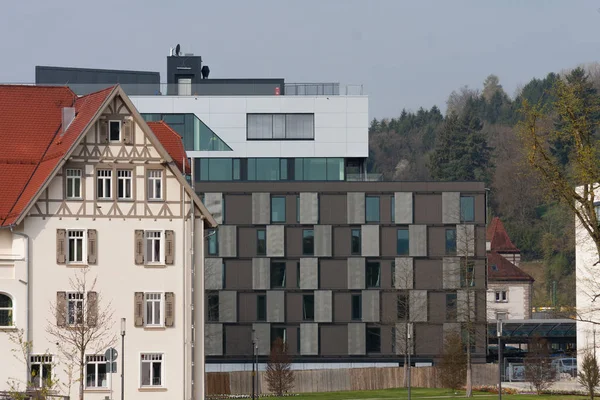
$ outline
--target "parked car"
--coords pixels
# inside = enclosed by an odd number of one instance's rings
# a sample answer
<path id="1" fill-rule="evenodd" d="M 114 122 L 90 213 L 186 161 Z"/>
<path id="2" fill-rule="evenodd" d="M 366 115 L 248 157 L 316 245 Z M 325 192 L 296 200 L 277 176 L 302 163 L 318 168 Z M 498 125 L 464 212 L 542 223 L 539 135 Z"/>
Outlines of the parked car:
<path id="1" fill-rule="evenodd" d="M 558 373 L 564 374 L 568 374 L 573 377 L 577 376 L 577 358 L 560 358 L 552 360 L 552 365 Z"/>

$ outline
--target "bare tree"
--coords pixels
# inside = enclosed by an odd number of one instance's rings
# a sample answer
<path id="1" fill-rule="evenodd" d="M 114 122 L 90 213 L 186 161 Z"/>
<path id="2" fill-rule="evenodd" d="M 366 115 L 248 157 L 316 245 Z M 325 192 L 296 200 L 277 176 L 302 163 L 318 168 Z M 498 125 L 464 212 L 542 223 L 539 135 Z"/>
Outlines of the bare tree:
<path id="1" fill-rule="evenodd" d="M 462 346 L 462 339 L 459 333 L 451 333 L 444 338 L 444 349 L 440 365 L 441 379 L 442 385 L 455 391 L 463 387 L 466 378 L 467 358 Z"/>
<path id="2" fill-rule="evenodd" d="M 480 95 L 479 91 L 475 89 L 471 89 L 465 85 L 457 91 L 452 91 L 447 100 L 447 115 L 454 113 L 460 115 L 465 107 L 467 103 L 470 99 L 478 98 Z"/>
<path id="3" fill-rule="evenodd" d="M 581 369 L 578 373 L 578 382 L 587 389 L 589 397 L 594 400 L 596 387 L 600 386 L 600 371 L 597 359 L 594 351 L 587 350 L 584 355 L 581 367 Z"/>
<path id="4" fill-rule="evenodd" d="M 536 336 L 530 340 L 528 353 L 524 360 L 525 374 L 525 379 L 532 384 L 538 395 L 544 390 L 550 387 L 555 378 L 555 371 L 551 362 L 550 354 L 546 340 Z"/>
<path id="5" fill-rule="evenodd" d="M 277 338 L 273 343 L 267 366 L 266 375 L 266 379 L 268 384 L 269 390 L 279 396 L 281 396 L 286 393 L 294 387 L 294 373 L 291 368 L 291 358 L 287 351 L 287 346 L 281 338 Z"/>
<path id="6" fill-rule="evenodd" d="M 101 295 L 96 290 L 96 278 L 90 281 L 88 277 L 89 268 L 81 268 L 70 281 L 70 292 L 58 292 L 56 301 L 51 306 L 52 314 L 56 316 L 56 321 L 48 321 L 46 332 L 59 343 L 59 351 L 65 361 L 76 366 L 78 370 L 79 400 L 84 400 L 84 390 L 86 359 L 86 355 L 102 353 L 110 346 L 115 343 L 117 338 L 113 328 L 114 324 L 114 314 L 110 302 L 103 306 Z"/>

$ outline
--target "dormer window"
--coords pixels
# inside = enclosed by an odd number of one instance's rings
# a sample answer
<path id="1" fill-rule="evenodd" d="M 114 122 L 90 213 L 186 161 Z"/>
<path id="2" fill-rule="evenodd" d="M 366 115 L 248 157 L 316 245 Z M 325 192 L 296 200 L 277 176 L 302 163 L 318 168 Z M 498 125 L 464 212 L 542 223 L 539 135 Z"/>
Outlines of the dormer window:
<path id="1" fill-rule="evenodd" d="M 113 142 L 117 142 L 121 141 L 121 121 L 116 120 L 113 120 L 109 121 L 109 141 Z"/>

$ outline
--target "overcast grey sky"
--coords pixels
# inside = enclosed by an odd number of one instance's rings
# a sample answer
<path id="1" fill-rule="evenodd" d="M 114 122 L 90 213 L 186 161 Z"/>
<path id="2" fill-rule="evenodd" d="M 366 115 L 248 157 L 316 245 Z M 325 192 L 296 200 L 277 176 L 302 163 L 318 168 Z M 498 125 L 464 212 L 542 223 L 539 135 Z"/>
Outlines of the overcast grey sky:
<path id="1" fill-rule="evenodd" d="M 181 43 L 183 51 L 201 55 L 211 69 L 211 77 L 283 77 L 288 82 L 339 82 L 363 85 L 370 98 L 370 118 L 395 117 L 403 107 L 414 110 L 435 105 L 445 110 L 445 102 L 449 93 L 463 85 L 479 87 L 488 74 L 495 73 L 511 96 L 519 84 L 555 71 L 598 60 L 600 43 L 600 1 L 534 0 L 471 1 L 337 0 L 96 0 L 4 0 L 11 5 L 0 12 L 0 82 L 33 82 L 35 65 L 69 66 L 159 71 L 164 80 L 169 47 Z"/>

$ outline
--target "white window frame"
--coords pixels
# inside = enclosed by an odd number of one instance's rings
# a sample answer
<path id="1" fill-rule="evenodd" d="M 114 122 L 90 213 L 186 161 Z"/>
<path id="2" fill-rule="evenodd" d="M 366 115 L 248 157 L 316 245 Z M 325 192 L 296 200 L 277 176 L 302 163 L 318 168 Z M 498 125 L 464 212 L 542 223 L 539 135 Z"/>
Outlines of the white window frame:
<path id="1" fill-rule="evenodd" d="M 117 169 L 117 189 L 116 193 L 117 199 L 122 200 L 133 200 L 133 170 L 129 169 Z M 123 183 L 123 192 L 124 196 L 119 196 L 119 190 Z M 129 188 L 129 196 L 127 196 L 127 188 Z"/>
<path id="2" fill-rule="evenodd" d="M 109 120 L 108 123 L 108 138 L 109 142 L 114 142 L 112 143 L 120 142 L 122 138 L 122 122 L 119 120 Z M 119 138 L 117 139 L 116 140 L 111 138 L 111 124 L 113 123 L 117 123 L 119 127 Z"/>
<path id="3" fill-rule="evenodd" d="M 113 171 L 110 169 L 96 169 L 96 188 L 97 192 L 96 195 L 99 200 L 109 200 L 113 199 Z M 99 182 L 102 182 L 102 193 L 99 193 L 98 186 Z M 110 196 L 106 196 L 107 187 L 110 192 Z"/>
<path id="4" fill-rule="evenodd" d="M 502 290 L 495 290 L 494 294 L 495 298 L 494 299 L 496 303 L 507 303 L 508 301 L 508 290 L 504 289 Z"/>
<path id="5" fill-rule="evenodd" d="M 166 360 L 165 353 L 159 352 L 141 352 L 139 359 L 140 363 L 139 368 L 140 368 L 139 379 L 139 388 L 162 388 L 166 387 L 165 377 L 166 377 L 165 371 L 166 369 Z M 160 360 L 161 366 L 161 385 L 152 385 L 152 363 Z M 143 385 L 143 369 L 142 367 L 144 363 L 150 363 L 150 385 Z M 149 358 L 156 357 L 161 359 L 155 360 L 149 359 L 144 361 L 144 357 Z"/>
<path id="6" fill-rule="evenodd" d="M 66 324 L 69 326 L 76 326 L 81 325 L 85 323 L 84 296 L 84 292 L 66 292 L 66 303 L 67 307 L 66 318 Z M 77 311 L 77 303 L 81 304 L 81 321 L 76 321 L 76 315 L 73 315 L 71 311 L 71 304 L 73 304 L 73 311 Z"/>
<path id="7" fill-rule="evenodd" d="M 66 234 L 67 238 L 67 246 L 66 260 L 67 264 L 72 264 L 76 265 L 87 264 L 87 230 L 83 229 L 69 229 Z M 80 240 L 82 243 L 82 260 L 70 260 L 71 246 L 71 240 L 73 239 L 75 243 Z M 79 236 L 75 236 L 76 233 Z M 75 252 L 76 255 L 76 249 Z"/>
<path id="8" fill-rule="evenodd" d="M 97 389 L 108 388 L 110 374 L 106 371 L 106 378 L 104 382 L 100 384 L 99 379 L 98 366 L 102 364 L 106 365 L 106 360 L 104 354 L 95 354 L 91 355 L 86 355 L 85 376 L 85 389 Z M 88 365 L 94 365 L 94 381 L 95 385 L 88 385 L 88 376 L 87 371 Z"/>
<path id="9" fill-rule="evenodd" d="M 156 291 L 154 292 L 144 292 L 144 320 L 145 326 L 152 327 L 164 327 L 165 298 L 165 293 Z M 159 313 L 158 321 L 153 321 L 150 323 L 148 322 L 154 319 L 153 316 L 157 306 L 158 307 Z M 148 308 L 152 302 L 152 311 L 149 315 Z"/>
<path id="10" fill-rule="evenodd" d="M 165 262 L 165 232 L 162 230 L 144 230 L 144 256 L 145 264 L 150 264 L 163 265 Z M 153 243 L 156 239 L 156 234 L 158 234 L 158 239 L 160 243 L 159 248 L 160 253 L 158 259 L 159 260 L 155 260 L 156 257 L 148 257 L 149 246 L 151 241 Z M 151 253 L 154 253 L 153 249 Z"/>
<path id="11" fill-rule="evenodd" d="M 49 365 L 51 378 L 53 374 L 53 355 L 47 354 L 30 354 L 29 365 L 30 371 L 33 372 L 35 365 L 39 366 L 39 370 L 42 375 L 39 379 L 39 384 L 36 384 L 37 376 L 32 378 L 32 386 L 38 388 L 45 387 L 45 380 L 49 378 L 44 375 L 44 365 Z"/>
<path id="12" fill-rule="evenodd" d="M 65 195 L 67 199 L 74 199 L 79 200 L 83 198 L 82 194 L 83 188 L 82 189 L 83 177 L 83 173 L 82 169 L 76 168 L 68 168 L 65 172 L 65 176 L 66 188 Z M 75 183 L 78 179 L 79 183 L 79 191 L 78 195 L 75 195 Z M 73 194 L 72 196 L 69 196 L 69 188 L 72 190 Z"/>
<path id="13" fill-rule="evenodd" d="M 156 169 L 152 169 L 147 171 L 147 199 L 153 201 L 159 200 L 163 200 L 163 186 L 162 182 L 163 176 L 163 171 Z"/>
<path id="14" fill-rule="evenodd" d="M 10 313 L 11 317 L 11 324 L 9 325 L 0 325 L 0 328 L 7 329 L 15 326 L 16 310 L 15 300 L 13 296 L 6 292 L 0 292 L 0 295 L 3 295 L 9 298 L 13 306 L 9 307 L 0 307 L 0 311 L 7 311 Z"/>

